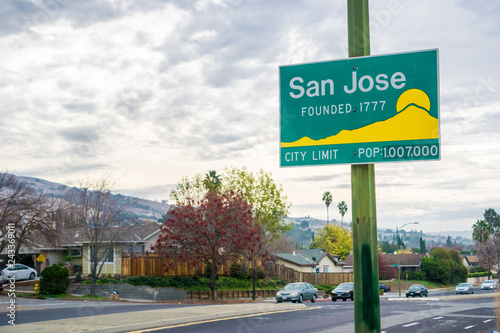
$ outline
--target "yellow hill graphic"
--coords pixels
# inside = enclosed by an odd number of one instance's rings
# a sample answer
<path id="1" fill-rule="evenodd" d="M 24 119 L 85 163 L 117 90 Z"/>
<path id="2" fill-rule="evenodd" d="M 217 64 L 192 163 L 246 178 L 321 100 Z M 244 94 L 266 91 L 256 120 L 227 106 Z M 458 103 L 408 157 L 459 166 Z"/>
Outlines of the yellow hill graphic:
<path id="1" fill-rule="evenodd" d="M 280 147 L 295 147 L 355 143 L 397 141 L 432 139 L 438 138 L 438 119 L 434 118 L 425 110 L 412 104 L 388 120 L 377 122 L 355 130 L 343 130 L 336 135 L 328 137 L 324 139 L 314 140 L 308 137 L 304 137 L 294 142 L 286 143 L 282 142 Z"/>

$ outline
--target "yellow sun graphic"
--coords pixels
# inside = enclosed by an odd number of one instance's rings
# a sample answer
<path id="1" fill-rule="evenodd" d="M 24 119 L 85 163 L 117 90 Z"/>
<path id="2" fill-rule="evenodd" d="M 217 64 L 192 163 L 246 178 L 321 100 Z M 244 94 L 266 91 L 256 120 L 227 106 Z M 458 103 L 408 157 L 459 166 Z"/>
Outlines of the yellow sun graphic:
<path id="1" fill-rule="evenodd" d="M 403 110 L 412 104 L 425 109 L 425 110 L 430 111 L 430 100 L 426 93 L 419 89 L 409 89 L 401 94 L 399 98 L 396 105 L 396 111 L 399 112 Z"/>

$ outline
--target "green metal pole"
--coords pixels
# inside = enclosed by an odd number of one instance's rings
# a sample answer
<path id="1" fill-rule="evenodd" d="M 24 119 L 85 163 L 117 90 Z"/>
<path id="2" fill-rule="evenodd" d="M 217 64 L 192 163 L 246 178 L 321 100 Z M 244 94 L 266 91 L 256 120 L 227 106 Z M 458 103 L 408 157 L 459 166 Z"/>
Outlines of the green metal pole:
<path id="1" fill-rule="evenodd" d="M 373 164 L 351 165 L 352 215 L 353 251 L 354 265 L 353 269 L 354 277 L 354 298 L 355 332 L 381 332 L 380 308 L 378 262 L 375 184 L 375 172 Z M 370 54 L 369 21 L 368 0 L 348 0 L 348 35 L 349 57 L 365 56 Z"/>
<path id="2" fill-rule="evenodd" d="M 400 268 L 399 251 L 399 243 L 398 228 L 396 228 L 396 234 L 397 238 L 396 240 L 397 246 L 396 250 L 398 263 L 398 281 L 399 293 L 399 297 L 401 297 L 401 289 L 400 272 Z"/>

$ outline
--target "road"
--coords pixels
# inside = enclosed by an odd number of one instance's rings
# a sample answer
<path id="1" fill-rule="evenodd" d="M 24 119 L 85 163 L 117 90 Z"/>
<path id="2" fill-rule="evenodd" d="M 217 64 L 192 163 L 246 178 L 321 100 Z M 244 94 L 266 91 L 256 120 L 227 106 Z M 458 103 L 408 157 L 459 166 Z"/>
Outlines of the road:
<path id="1" fill-rule="evenodd" d="M 393 300 L 385 298 L 381 299 L 381 310 L 382 332 L 388 333 L 421 332 L 437 333 L 446 332 L 485 332 L 489 333 L 496 327 L 495 298 L 470 299 L 465 294 L 455 300 L 441 301 L 432 298 Z M 329 300 L 314 303 L 306 302 L 306 310 L 292 312 L 267 314 L 254 316 L 248 316 L 230 319 L 209 321 L 196 324 L 179 325 L 147 332 L 190 333 L 247 332 L 271 333 L 282 332 L 316 332 L 320 333 L 333 332 L 354 332 L 354 306 L 352 301 L 334 303 Z"/>
<path id="2" fill-rule="evenodd" d="M 496 326 L 495 313 L 496 301 L 495 297 L 477 298 L 493 292 L 477 290 L 475 295 L 457 295 L 452 291 L 431 291 L 428 298 L 397 298 L 397 292 L 389 293 L 381 299 L 381 316 L 383 332 L 441 332 L 445 331 L 490 332 Z M 328 299 L 315 303 L 305 302 L 306 307 L 298 311 L 246 316 L 225 320 L 220 319 L 199 323 L 157 330 L 157 332 L 238 332 L 352 332 L 354 319 L 354 303 L 350 301 L 344 302 L 340 301 L 334 302 Z M 185 304 L 106 302 L 84 302 L 80 301 L 25 299 L 16 299 L 16 324 L 33 323 L 50 320 L 92 316 L 104 314 L 122 313 L 193 306 L 197 303 Z M 9 298 L 0 296 L 0 316 L 5 313 Z M 6 325 L 8 320 L 0 320 L 0 325 Z"/>

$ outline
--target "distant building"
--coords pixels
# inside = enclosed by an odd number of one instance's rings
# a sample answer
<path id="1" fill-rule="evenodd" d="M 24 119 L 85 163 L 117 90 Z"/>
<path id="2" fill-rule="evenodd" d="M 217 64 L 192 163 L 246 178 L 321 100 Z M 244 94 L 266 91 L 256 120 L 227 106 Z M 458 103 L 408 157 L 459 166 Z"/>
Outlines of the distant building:
<path id="1" fill-rule="evenodd" d="M 334 273 L 342 272 L 342 264 L 337 256 L 334 256 L 320 249 L 308 249 L 306 250 L 294 251 L 290 253 L 276 253 L 272 255 L 276 258 L 276 263 L 293 269 L 300 272 L 307 273 L 316 272 L 316 268 L 319 268 L 321 273 Z"/>

